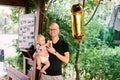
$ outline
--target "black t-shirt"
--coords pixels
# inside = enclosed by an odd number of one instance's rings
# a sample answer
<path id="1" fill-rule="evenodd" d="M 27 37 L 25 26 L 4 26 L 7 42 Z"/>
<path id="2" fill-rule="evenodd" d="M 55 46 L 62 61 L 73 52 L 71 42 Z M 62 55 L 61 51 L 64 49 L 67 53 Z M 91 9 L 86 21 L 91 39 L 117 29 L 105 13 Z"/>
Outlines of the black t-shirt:
<path id="1" fill-rule="evenodd" d="M 49 54 L 50 66 L 46 71 L 47 75 L 52 75 L 50 76 L 54 75 L 52 76 L 58 75 L 62 75 L 62 61 L 57 58 L 56 56 L 50 53 Z M 55 44 L 53 44 L 53 46 L 58 53 L 62 55 L 64 55 L 64 52 L 69 52 L 69 50 L 68 43 L 67 43 L 64 41 L 59 39 L 57 43 Z"/>

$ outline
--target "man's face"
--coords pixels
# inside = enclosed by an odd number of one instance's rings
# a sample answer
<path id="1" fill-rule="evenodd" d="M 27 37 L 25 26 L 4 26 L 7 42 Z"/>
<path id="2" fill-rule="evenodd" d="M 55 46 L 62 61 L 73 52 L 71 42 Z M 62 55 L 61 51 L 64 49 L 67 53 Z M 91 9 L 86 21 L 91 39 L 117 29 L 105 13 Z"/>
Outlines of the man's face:
<path id="1" fill-rule="evenodd" d="M 57 25 L 53 24 L 51 25 L 50 26 L 50 30 L 49 28 L 51 37 L 55 37 L 58 36 L 59 32 L 59 27 Z"/>

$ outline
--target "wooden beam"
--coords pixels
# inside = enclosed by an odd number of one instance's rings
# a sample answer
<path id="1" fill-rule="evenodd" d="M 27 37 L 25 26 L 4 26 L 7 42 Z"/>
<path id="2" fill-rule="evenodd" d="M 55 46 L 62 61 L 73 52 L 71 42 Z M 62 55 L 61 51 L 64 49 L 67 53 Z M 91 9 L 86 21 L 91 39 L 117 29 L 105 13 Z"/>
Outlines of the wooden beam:
<path id="1" fill-rule="evenodd" d="M 0 5 L 4 5 L 13 6 L 18 6 L 25 7 L 26 3 L 25 4 L 25 0 L 0 0 Z"/>

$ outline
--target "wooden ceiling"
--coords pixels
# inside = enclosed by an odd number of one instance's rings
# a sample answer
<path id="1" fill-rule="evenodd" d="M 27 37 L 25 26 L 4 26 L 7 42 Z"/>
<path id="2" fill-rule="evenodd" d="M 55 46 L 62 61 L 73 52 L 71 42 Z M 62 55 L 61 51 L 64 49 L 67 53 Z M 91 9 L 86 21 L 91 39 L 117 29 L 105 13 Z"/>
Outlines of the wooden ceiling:
<path id="1" fill-rule="evenodd" d="M 0 0 L 0 5 L 15 6 L 18 6 L 25 7 L 27 3 L 27 0 Z"/>

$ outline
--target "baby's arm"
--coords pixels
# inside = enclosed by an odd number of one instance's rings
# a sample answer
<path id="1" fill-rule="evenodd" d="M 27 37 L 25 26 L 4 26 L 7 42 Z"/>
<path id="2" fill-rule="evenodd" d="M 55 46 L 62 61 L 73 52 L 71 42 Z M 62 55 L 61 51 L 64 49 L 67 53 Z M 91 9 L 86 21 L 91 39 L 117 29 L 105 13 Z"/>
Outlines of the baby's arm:
<path id="1" fill-rule="evenodd" d="M 47 44 L 39 46 L 39 49 L 42 49 L 47 46 L 45 45 Z"/>
<path id="2" fill-rule="evenodd" d="M 34 60 L 36 57 L 37 56 L 39 56 L 39 53 L 35 52 L 33 55 Z"/>

